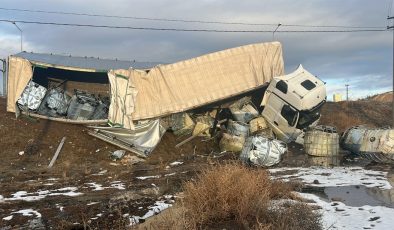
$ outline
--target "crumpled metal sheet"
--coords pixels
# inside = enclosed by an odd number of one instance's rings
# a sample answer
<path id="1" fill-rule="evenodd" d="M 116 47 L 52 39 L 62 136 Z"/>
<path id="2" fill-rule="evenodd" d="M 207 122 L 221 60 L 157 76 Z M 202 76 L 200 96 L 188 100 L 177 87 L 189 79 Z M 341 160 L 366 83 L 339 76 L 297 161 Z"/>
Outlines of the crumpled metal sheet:
<path id="1" fill-rule="evenodd" d="M 154 149 L 160 141 L 166 130 L 160 123 L 159 119 L 141 123 L 136 125 L 134 130 L 127 129 L 123 128 L 109 127 L 93 127 L 95 132 L 99 133 L 108 137 L 113 140 L 118 140 L 125 144 L 128 144 L 130 148 L 135 150 L 135 152 L 148 156 Z"/>
<path id="2" fill-rule="evenodd" d="M 368 128 L 364 126 L 356 126 L 347 130 L 344 134 L 341 139 L 341 146 L 345 149 L 351 151 L 352 153 L 359 154 L 365 158 L 369 159 L 376 162 L 387 163 L 394 163 L 394 129 L 374 129 Z"/>
<path id="3" fill-rule="evenodd" d="M 23 111 L 25 106 L 26 107 L 30 110 L 37 110 L 46 94 L 47 90 L 46 88 L 32 81 L 30 81 L 27 85 L 18 101 L 17 102 L 21 107 Z"/>
<path id="4" fill-rule="evenodd" d="M 262 166 L 271 166 L 279 163 L 283 154 L 287 151 L 287 147 L 286 143 L 279 140 L 273 139 L 269 139 L 265 137 L 261 136 L 252 136 L 247 138 L 243 147 L 240 157 L 245 163 L 251 163 L 255 165 Z"/>

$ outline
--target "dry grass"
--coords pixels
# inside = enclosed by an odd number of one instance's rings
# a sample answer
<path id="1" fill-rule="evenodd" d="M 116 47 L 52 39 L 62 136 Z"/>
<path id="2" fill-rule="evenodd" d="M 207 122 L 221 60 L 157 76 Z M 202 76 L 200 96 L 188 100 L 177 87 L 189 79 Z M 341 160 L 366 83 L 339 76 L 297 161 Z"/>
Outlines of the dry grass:
<path id="1" fill-rule="evenodd" d="M 320 124 L 335 126 L 339 132 L 344 132 L 348 128 L 357 125 L 365 124 L 372 127 L 380 127 L 384 126 L 391 125 L 390 119 L 386 119 L 391 116 L 392 112 L 391 104 L 390 103 L 367 100 L 362 101 L 352 101 L 346 102 L 346 101 L 335 103 L 331 102 L 327 102 L 324 106 L 322 110 L 322 116 L 320 122 Z"/>
<path id="2" fill-rule="evenodd" d="M 305 219 L 311 220 L 311 225 L 316 229 L 320 229 L 319 215 L 315 213 L 305 205 L 301 207 L 295 205 L 280 209 L 271 209 L 270 204 L 271 199 L 291 198 L 291 186 L 281 182 L 275 182 L 271 181 L 267 172 L 262 169 L 248 168 L 238 164 L 230 163 L 210 168 L 202 172 L 195 181 L 187 182 L 184 187 L 184 193 L 183 206 L 185 210 L 186 224 L 189 229 L 209 229 L 214 228 L 221 229 L 224 227 L 232 229 L 310 229 L 307 224 L 299 228 L 293 222 L 306 222 Z M 299 215 L 292 215 L 299 210 Z"/>

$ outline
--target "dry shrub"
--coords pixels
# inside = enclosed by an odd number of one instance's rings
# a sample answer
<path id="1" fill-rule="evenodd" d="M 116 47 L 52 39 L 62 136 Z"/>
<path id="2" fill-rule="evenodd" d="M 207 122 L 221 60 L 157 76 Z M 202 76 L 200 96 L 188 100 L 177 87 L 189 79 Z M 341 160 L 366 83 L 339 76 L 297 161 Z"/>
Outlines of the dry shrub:
<path id="1" fill-rule="evenodd" d="M 234 220 L 239 224 L 243 225 L 254 219 L 266 210 L 268 202 L 270 198 L 270 193 L 269 189 L 271 185 L 268 173 L 264 170 L 256 170 L 251 168 L 247 168 L 237 164 L 224 164 L 205 170 L 198 176 L 196 181 L 192 182 L 187 182 L 184 187 L 184 196 L 183 204 L 186 209 L 186 214 L 188 219 L 193 227 L 197 227 L 200 225 L 210 225 L 221 221 L 230 220 Z"/>
<path id="2" fill-rule="evenodd" d="M 202 171 L 195 180 L 184 183 L 184 196 L 180 206 L 176 206 L 149 220 L 138 227 L 138 229 L 256 229 L 260 230 L 277 229 L 321 229 L 319 214 L 314 212 L 309 206 L 297 201 L 287 202 L 282 199 L 295 199 L 292 191 L 300 185 L 276 181 L 271 181 L 269 175 L 266 170 L 257 168 L 249 168 L 236 163 L 227 163 L 222 165 L 212 166 Z"/>
<path id="3" fill-rule="evenodd" d="M 269 202 L 272 198 L 282 198 L 290 196 L 291 187 L 282 182 L 272 182 L 266 170 L 253 168 L 248 168 L 235 163 L 230 163 L 210 168 L 202 172 L 195 181 L 187 182 L 184 187 L 184 196 L 183 204 L 186 211 L 187 222 L 189 223 L 191 228 L 201 228 L 209 226 L 219 226 L 216 224 L 230 221 L 243 228 L 265 228 L 271 224 L 267 223 L 263 226 L 258 226 L 259 218 L 265 215 L 268 208 Z"/>

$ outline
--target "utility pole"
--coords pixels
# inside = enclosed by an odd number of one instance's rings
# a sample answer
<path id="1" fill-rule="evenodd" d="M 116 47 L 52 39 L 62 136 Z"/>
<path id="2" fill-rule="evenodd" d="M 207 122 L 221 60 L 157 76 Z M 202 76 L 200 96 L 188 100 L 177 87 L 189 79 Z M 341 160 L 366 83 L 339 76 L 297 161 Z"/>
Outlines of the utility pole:
<path id="1" fill-rule="evenodd" d="M 6 96 L 6 60 L 4 59 L 0 59 L 0 61 L 1 61 L 3 65 L 2 64 L 2 69 L 0 71 L 2 72 L 3 80 L 3 88 L 2 92 L 3 96 Z"/>
<path id="2" fill-rule="evenodd" d="M 394 127 L 394 22 L 393 21 L 393 26 L 387 26 L 388 31 L 390 29 L 392 29 L 393 31 L 393 49 L 392 47 L 393 55 L 393 61 L 392 59 L 393 63 L 393 94 L 392 109 L 393 109 L 392 114 L 393 112 L 392 117 L 392 127 Z M 394 19 L 394 17 L 393 16 L 389 17 L 388 15 L 387 20 L 391 20 Z"/>
<path id="3" fill-rule="evenodd" d="M 21 28 L 14 22 L 11 23 L 14 24 L 16 28 L 20 31 L 20 47 L 22 53 L 23 50 L 23 32 Z"/>
<path id="4" fill-rule="evenodd" d="M 345 84 L 346 90 L 346 101 L 349 101 L 348 93 L 349 85 L 350 84 Z"/>
<path id="5" fill-rule="evenodd" d="M 273 32 L 272 39 L 274 41 L 275 32 L 277 31 L 282 24 L 280 23 L 279 23 L 276 28 Z"/>

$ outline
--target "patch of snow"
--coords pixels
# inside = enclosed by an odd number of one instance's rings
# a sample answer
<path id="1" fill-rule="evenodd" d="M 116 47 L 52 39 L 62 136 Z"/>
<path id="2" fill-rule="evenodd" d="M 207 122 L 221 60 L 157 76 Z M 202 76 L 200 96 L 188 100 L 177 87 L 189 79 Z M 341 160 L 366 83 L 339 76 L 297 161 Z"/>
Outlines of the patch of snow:
<path id="1" fill-rule="evenodd" d="M 124 190 L 126 189 L 125 184 L 119 181 L 113 181 L 115 182 L 111 182 L 110 186 L 111 188 L 115 188 L 119 190 Z"/>
<path id="2" fill-rule="evenodd" d="M 107 170 L 103 170 L 97 173 L 91 175 L 98 176 L 103 175 L 109 171 Z"/>
<path id="3" fill-rule="evenodd" d="M 166 177 L 176 175 L 175 171 L 174 173 L 165 174 L 164 176 Z"/>
<path id="4" fill-rule="evenodd" d="M 380 206 L 371 206 L 367 205 L 360 207 L 356 207 L 348 206 L 343 203 L 339 202 L 327 202 L 323 200 L 319 197 L 313 194 L 301 193 L 298 194 L 307 199 L 312 200 L 317 203 L 310 203 L 313 205 L 317 204 L 318 206 L 323 207 L 321 211 L 322 215 L 323 229 L 393 229 L 394 223 L 394 209 L 386 207 Z"/>
<path id="5" fill-rule="evenodd" d="M 153 175 L 155 176 L 146 176 L 136 177 L 137 179 L 142 180 L 150 179 L 155 178 L 159 178 L 162 176 L 158 175 Z"/>
<path id="6" fill-rule="evenodd" d="M 170 162 L 170 166 L 175 166 L 183 164 L 184 162 L 179 161 L 175 161 L 171 163 Z"/>
<path id="7" fill-rule="evenodd" d="M 64 211 L 64 207 L 59 205 L 60 204 L 56 204 L 56 208 L 60 208 L 59 209 L 62 213 Z"/>
<path id="8" fill-rule="evenodd" d="M 8 221 L 12 219 L 13 217 L 13 215 L 8 216 L 1 219 Z"/>
<path id="9" fill-rule="evenodd" d="M 87 206 L 96 205 L 94 204 L 99 204 L 99 202 L 90 202 L 92 203 L 88 203 Z"/>
<path id="10" fill-rule="evenodd" d="M 285 181 L 297 180 L 301 180 L 303 182 L 312 186 L 320 187 L 339 186 L 359 185 L 363 185 L 367 187 L 378 187 L 382 189 L 391 189 L 392 187 L 387 179 L 387 172 L 377 171 L 371 170 L 367 170 L 360 167 L 336 167 L 330 168 L 316 167 L 304 168 L 298 167 L 293 168 L 280 168 L 270 169 L 271 174 L 273 179 L 281 179 Z"/>
<path id="11" fill-rule="evenodd" d="M 98 184 L 94 182 L 90 182 L 88 183 L 84 183 L 87 185 L 91 188 L 94 188 L 93 191 L 99 191 L 104 190 L 104 187 L 100 184 Z"/>
<path id="12" fill-rule="evenodd" d="M 38 218 L 40 218 L 42 215 L 38 212 L 32 209 L 25 209 L 21 210 L 14 212 L 10 213 L 13 214 L 22 214 L 24 216 L 31 216 L 35 215 Z"/>
<path id="13" fill-rule="evenodd" d="M 109 187 L 105 187 L 100 184 L 98 184 L 94 182 L 84 183 L 87 185 L 91 188 L 93 188 L 92 192 L 93 191 L 100 191 L 105 189 L 114 188 L 120 190 L 125 190 L 126 188 L 124 183 L 120 181 L 113 181 L 115 182 L 111 182 Z"/>
<path id="14" fill-rule="evenodd" d="M 13 194 L 10 194 L 13 196 L 9 198 L 4 198 L 5 201 L 14 201 L 21 200 L 29 202 L 43 199 L 48 196 L 57 196 L 61 195 L 68 196 L 73 196 L 71 197 L 82 195 L 83 193 L 78 192 L 74 192 L 79 188 L 73 187 L 65 187 L 67 188 L 63 188 L 52 190 L 40 190 L 36 192 L 33 192 L 29 193 L 25 191 L 19 191 Z M 68 191 L 66 192 L 63 191 Z"/>
<path id="15" fill-rule="evenodd" d="M 52 183 L 46 183 L 42 185 L 48 186 L 51 186 L 55 184 Z"/>
<path id="16" fill-rule="evenodd" d="M 18 154 L 21 156 L 24 155 L 24 151 L 20 151 Z"/>
<path id="17" fill-rule="evenodd" d="M 172 206 L 173 205 L 165 202 L 167 201 L 160 200 L 153 203 L 155 204 L 148 207 L 148 212 L 143 215 L 142 217 L 133 215 L 134 216 L 129 217 L 130 225 L 135 225 L 139 223 L 142 218 L 144 220 L 159 213 L 168 208 Z M 175 197 L 172 195 L 166 195 L 163 197 Z M 138 209 L 142 209 L 144 207 L 138 207 Z"/>

